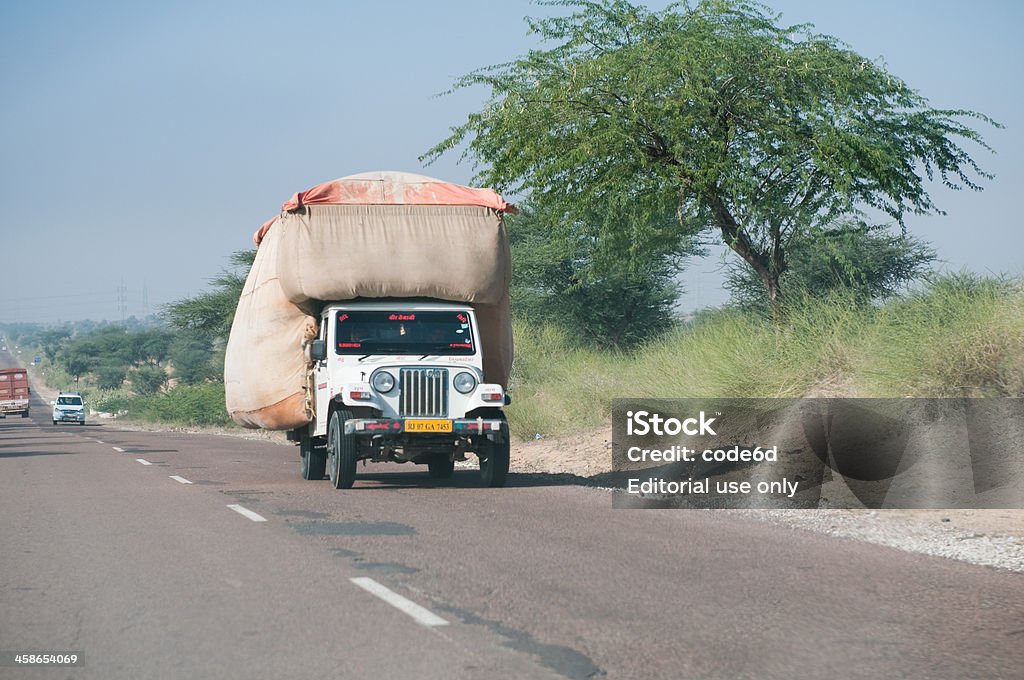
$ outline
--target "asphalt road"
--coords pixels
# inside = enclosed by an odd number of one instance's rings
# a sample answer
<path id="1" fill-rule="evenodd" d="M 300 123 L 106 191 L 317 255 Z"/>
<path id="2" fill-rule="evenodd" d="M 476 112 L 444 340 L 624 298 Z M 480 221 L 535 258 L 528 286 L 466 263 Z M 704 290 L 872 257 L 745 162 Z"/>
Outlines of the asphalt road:
<path id="1" fill-rule="evenodd" d="M 301 480 L 296 448 L 223 436 L 122 431 L 111 425 L 50 425 L 48 405 L 36 404 L 32 419 L 0 419 L 0 653 L 18 651 L 78 651 L 84 660 L 77 668 L 0 667 L 0 678 L 971 678 L 1024 678 L 1024 576 L 766 524 L 710 511 L 613 510 L 607 491 L 570 485 L 544 475 L 511 475 L 507 489 L 480 489 L 474 472 L 458 472 L 450 485 L 431 482 L 421 467 L 362 466 L 354 490 Z M 399 598 L 392 603 L 369 591 L 382 587 Z"/>

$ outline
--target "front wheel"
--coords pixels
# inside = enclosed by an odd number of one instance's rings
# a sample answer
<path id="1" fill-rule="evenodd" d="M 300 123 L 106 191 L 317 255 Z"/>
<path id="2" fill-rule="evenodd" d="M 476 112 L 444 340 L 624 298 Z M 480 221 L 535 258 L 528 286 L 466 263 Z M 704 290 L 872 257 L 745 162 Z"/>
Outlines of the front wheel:
<path id="1" fill-rule="evenodd" d="M 326 448 L 322 446 L 316 446 L 313 438 L 308 435 L 308 428 L 303 428 L 299 433 L 300 440 L 301 474 L 303 479 L 310 480 L 322 480 L 326 470 Z"/>
<path id="2" fill-rule="evenodd" d="M 488 435 L 488 443 L 483 447 L 485 455 L 481 455 L 479 460 L 481 478 L 485 486 L 493 488 L 504 487 L 510 465 L 510 444 L 507 426 L 504 426 L 500 432 L 492 435 Z"/>
<path id="3" fill-rule="evenodd" d="M 333 486 L 337 489 L 347 489 L 353 486 L 356 474 L 356 440 L 355 435 L 345 434 L 344 429 L 345 421 L 352 418 L 351 412 L 340 408 L 332 414 L 328 426 L 328 442 L 327 451 L 329 467 L 329 476 Z"/>

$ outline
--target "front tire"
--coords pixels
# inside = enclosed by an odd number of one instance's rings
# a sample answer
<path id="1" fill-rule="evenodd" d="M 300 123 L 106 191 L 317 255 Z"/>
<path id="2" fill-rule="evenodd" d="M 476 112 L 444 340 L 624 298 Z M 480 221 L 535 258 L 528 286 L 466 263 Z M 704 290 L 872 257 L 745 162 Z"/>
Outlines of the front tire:
<path id="1" fill-rule="evenodd" d="M 300 433 L 300 440 L 301 474 L 303 479 L 310 480 L 323 480 L 326 470 L 327 455 L 325 447 L 315 445 L 313 438 L 308 435 L 308 428 L 303 428 Z"/>
<path id="2" fill-rule="evenodd" d="M 505 485 L 510 465 L 510 442 L 507 424 L 503 423 L 503 427 L 499 433 L 488 435 L 488 441 L 484 448 L 485 456 L 481 456 L 479 461 L 481 478 L 485 487 L 498 488 Z"/>
<path id="3" fill-rule="evenodd" d="M 353 486 L 356 474 L 356 436 L 351 434 L 346 435 L 344 431 L 345 421 L 352 418 L 351 412 L 340 408 L 332 414 L 328 426 L 328 444 L 327 449 L 329 476 L 333 486 L 337 489 L 347 489 Z"/>

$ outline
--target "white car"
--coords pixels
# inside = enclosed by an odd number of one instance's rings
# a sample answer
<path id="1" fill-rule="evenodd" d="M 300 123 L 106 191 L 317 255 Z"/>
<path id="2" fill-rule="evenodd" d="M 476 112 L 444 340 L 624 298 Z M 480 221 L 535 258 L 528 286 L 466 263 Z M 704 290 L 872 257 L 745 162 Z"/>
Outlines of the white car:
<path id="1" fill-rule="evenodd" d="M 76 422 L 80 425 L 85 425 L 86 421 L 85 401 L 79 393 L 68 392 L 70 393 L 61 392 L 55 401 L 50 403 L 53 405 L 52 421 L 54 425 L 63 422 Z"/>

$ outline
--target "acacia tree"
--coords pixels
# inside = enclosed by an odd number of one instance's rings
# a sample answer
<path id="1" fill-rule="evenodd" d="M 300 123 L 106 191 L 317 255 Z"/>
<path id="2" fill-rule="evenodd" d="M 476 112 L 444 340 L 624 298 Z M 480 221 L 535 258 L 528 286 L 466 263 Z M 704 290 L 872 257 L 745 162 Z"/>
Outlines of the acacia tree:
<path id="1" fill-rule="evenodd" d="M 580 342 L 629 349 L 649 340 L 672 326 L 674 305 L 680 288 L 672 276 L 678 268 L 680 256 L 697 253 L 697 245 L 690 243 L 665 244 L 666 250 L 679 255 L 647 259 L 641 266 L 601 273 L 593 272 L 594 242 L 585 235 L 570 241 L 553 232 L 550 222 L 528 204 L 522 204 L 518 215 L 508 217 L 508 232 L 512 251 L 513 273 L 511 284 L 512 301 L 519 314 L 534 321 L 554 322 L 573 328 L 573 338 Z"/>
<path id="2" fill-rule="evenodd" d="M 246 278 L 255 258 L 256 250 L 247 250 L 233 252 L 229 258 L 230 266 L 222 271 L 210 281 L 213 290 L 167 304 L 163 311 L 163 316 L 172 327 L 184 331 L 189 331 L 204 337 L 211 342 L 226 338 L 230 330 L 234 315 Z"/>
<path id="3" fill-rule="evenodd" d="M 176 341 L 170 348 L 177 378 L 188 384 L 192 384 L 223 375 L 223 354 L 241 292 L 256 255 L 256 249 L 233 252 L 229 258 L 230 265 L 210 281 L 212 290 L 167 304 L 163 310 L 163 316 L 171 326 L 179 331 Z"/>
<path id="4" fill-rule="evenodd" d="M 924 276 L 937 258 L 935 251 L 927 244 L 905 232 L 895 232 L 880 225 L 869 225 L 852 222 L 841 222 L 826 228 L 816 228 L 793 237 L 786 248 L 789 265 L 780 280 L 790 295 L 795 290 L 802 294 L 820 297 L 839 292 L 853 303 L 863 305 L 894 296 L 916 278 Z M 729 290 L 733 304 L 749 310 L 766 311 L 769 307 L 765 289 L 749 267 L 734 266 L 729 267 L 725 288 Z"/>
<path id="5" fill-rule="evenodd" d="M 673 229 L 692 235 L 711 229 L 755 272 L 776 312 L 782 300 L 780 278 L 788 266 L 787 247 L 793 236 L 871 207 L 889 214 L 902 225 L 906 213 L 940 213 L 925 188 L 935 178 L 950 188 L 980 190 L 979 181 L 992 177 L 977 165 L 961 143 L 991 150 L 965 119 L 999 125 L 973 110 L 938 110 L 880 63 L 865 58 L 834 37 L 814 33 L 810 25 L 785 26 L 764 6 L 736 0 L 706 0 L 654 12 L 622 0 L 556 1 L 544 3 L 574 8 L 569 16 L 528 20 L 531 29 L 553 48 L 534 50 L 511 62 L 476 71 L 456 81 L 455 90 L 480 85 L 490 88 L 490 100 L 422 157 L 429 161 L 465 143 L 464 155 L 473 159 L 479 182 L 509 192 L 527 194 L 538 209 L 560 213 L 564 224 L 575 225 L 596 212 L 610 217 L 588 223 L 612 267 L 620 254 L 632 256 L 671 238 L 657 220 L 633 219 L 625 231 L 616 216 L 623 211 L 676 214 Z"/>

